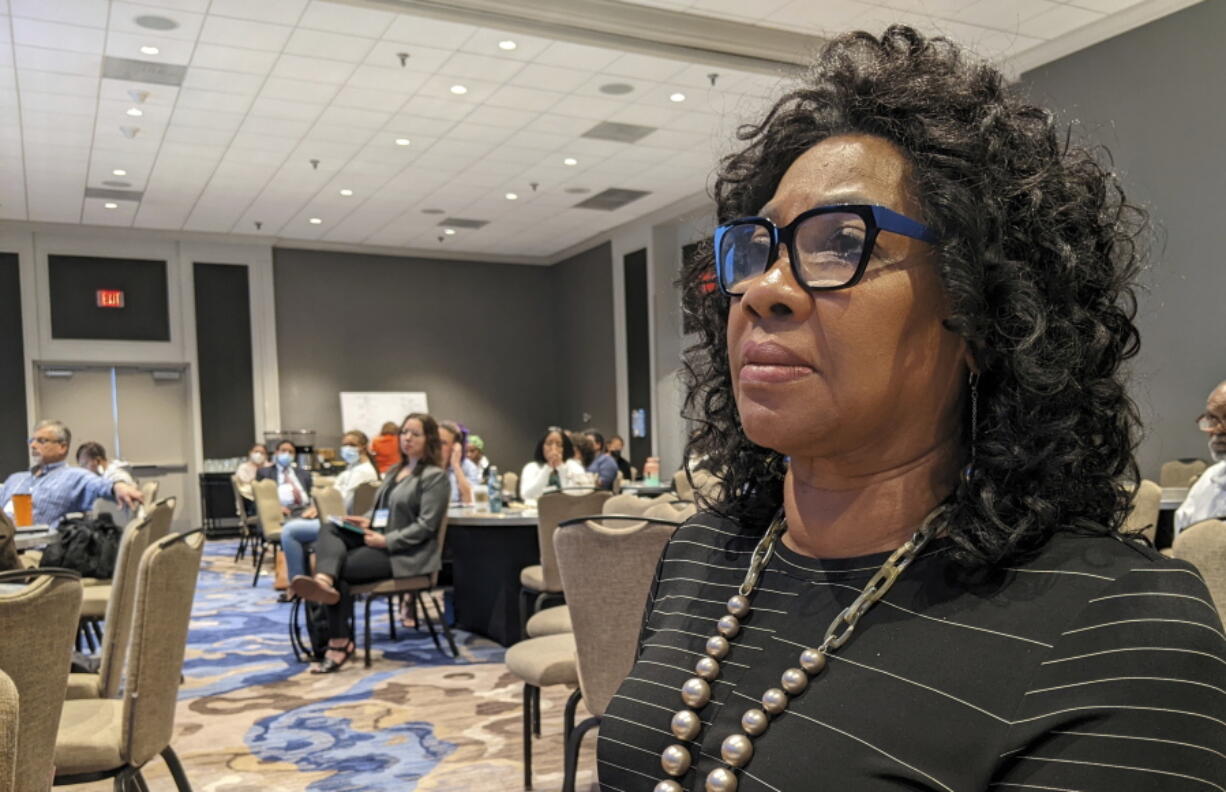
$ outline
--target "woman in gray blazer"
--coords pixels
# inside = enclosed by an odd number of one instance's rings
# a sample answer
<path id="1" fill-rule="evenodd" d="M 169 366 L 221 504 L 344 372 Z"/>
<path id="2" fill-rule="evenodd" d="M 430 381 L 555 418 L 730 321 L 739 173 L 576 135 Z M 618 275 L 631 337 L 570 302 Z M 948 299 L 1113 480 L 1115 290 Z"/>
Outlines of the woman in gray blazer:
<path id="1" fill-rule="evenodd" d="M 439 429 L 436 420 L 426 413 L 412 413 L 402 421 L 399 439 L 401 462 L 386 474 L 370 512 L 361 516 L 346 516 L 341 525 L 325 522 L 315 543 L 316 575 L 294 577 L 289 590 L 301 598 L 328 606 L 329 645 L 325 658 L 314 673 L 331 673 L 337 671 L 355 651 L 346 620 L 351 607 L 348 585 L 395 577 L 410 577 L 434 572 L 440 564 L 438 537 L 450 500 L 450 483 L 441 466 Z"/>

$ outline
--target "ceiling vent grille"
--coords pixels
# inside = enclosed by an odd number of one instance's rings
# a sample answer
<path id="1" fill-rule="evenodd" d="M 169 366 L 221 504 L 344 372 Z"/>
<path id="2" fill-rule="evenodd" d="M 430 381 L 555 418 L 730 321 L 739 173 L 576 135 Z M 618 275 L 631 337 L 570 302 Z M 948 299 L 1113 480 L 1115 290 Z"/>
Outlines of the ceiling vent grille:
<path id="1" fill-rule="evenodd" d="M 581 135 L 581 137 L 627 143 L 635 143 L 655 131 L 658 128 L 632 124 L 606 121 L 597 124 Z"/>
<path id="2" fill-rule="evenodd" d="M 438 225 L 447 227 L 473 229 L 478 229 L 488 224 L 489 220 L 484 220 L 465 218 L 458 218 L 448 217 L 439 222 Z"/>
<path id="3" fill-rule="evenodd" d="M 90 199 L 98 199 L 112 201 L 131 201 L 138 202 L 143 199 L 143 191 L 135 190 L 113 189 L 108 189 L 92 187 L 85 188 L 85 198 Z"/>
<path id="4" fill-rule="evenodd" d="M 110 56 L 103 56 L 102 77 L 130 82 L 175 86 L 181 86 L 187 71 L 186 66 Z"/>
<path id="5" fill-rule="evenodd" d="M 650 192 L 646 191 L 617 188 L 609 188 L 588 198 L 580 203 L 575 204 L 573 208 L 580 208 L 607 211 L 613 211 L 650 194 Z"/>

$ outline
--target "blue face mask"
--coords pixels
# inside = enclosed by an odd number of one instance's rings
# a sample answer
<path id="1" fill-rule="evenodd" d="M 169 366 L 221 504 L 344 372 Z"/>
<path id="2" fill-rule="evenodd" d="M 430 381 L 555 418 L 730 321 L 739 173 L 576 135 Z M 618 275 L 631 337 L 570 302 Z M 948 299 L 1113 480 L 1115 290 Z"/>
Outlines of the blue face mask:
<path id="1" fill-rule="evenodd" d="M 343 445 L 340 450 L 340 455 L 345 462 L 350 465 L 354 465 L 358 463 L 360 459 L 360 453 L 357 447 L 350 445 Z"/>
<path id="2" fill-rule="evenodd" d="M 283 467 L 287 467 L 293 462 L 293 455 L 287 452 L 279 452 L 276 457 L 278 465 Z"/>

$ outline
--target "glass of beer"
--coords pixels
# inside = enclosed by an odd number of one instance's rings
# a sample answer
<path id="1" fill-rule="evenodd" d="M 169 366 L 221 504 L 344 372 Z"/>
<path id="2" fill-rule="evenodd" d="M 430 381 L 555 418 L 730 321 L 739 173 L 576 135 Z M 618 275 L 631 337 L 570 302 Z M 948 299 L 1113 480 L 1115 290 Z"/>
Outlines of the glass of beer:
<path id="1" fill-rule="evenodd" d="M 14 513 L 14 520 L 16 527 L 28 527 L 34 525 L 32 495 L 28 493 L 16 494 L 12 496 L 12 501 Z"/>
<path id="2" fill-rule="evenodd" d="M 475 506 L 478 513 L 489 513 L 489 499 L 487 486 L 482 484 L 473 484 L 472 488 Z"/>

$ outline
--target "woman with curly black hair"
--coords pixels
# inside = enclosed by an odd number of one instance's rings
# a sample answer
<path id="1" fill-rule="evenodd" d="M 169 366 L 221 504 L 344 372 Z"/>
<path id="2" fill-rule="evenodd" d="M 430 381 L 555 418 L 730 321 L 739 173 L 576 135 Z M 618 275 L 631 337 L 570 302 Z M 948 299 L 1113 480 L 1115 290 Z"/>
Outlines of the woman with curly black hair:
<path id="1" fill-rule="evenodd" d="M 687 415 L 698 427 L 686 449 L 721 475 L 726 495 L 676 532 L 659 563 L 633 668 L 605 712 L 598 749 L 603 790 L 979 790 L 988 789 L 1202 790 L 1226 787 L 1226 637 L 1206 588 L 1191 565 L 1162 558 L 1141 540 L 1123 535 L 1137 421 L 1121 367 L 1138 349 L 1133 291 L 1143 219 L 1092 153 L 1064 142 L 1051 115 L 1008 88 L 999 72 L 945 41 L 893 26 L 880 38 L 857 32 L 831 41 L 802 85 L 780 99 L 761 123 L 741 130 L 744 148 L 724 159 L 715 188 L 720 223 L 708 254 L 687 265 L 683 287 L 701 339 L 687 351 Z"/>

